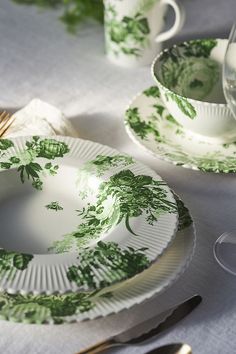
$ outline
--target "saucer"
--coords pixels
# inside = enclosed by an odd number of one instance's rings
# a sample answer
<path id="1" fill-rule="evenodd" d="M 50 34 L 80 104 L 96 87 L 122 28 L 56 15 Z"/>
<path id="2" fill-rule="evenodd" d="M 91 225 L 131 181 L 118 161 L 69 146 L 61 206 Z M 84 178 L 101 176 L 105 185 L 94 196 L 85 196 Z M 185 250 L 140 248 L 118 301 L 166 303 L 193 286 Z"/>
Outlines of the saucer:
<path id="1" fill-rule="evenodd" d="M 128 134 L 134 142 L 156 157 L 162 159 L 175 165 L 196 170 L 200 170 L 205 172 L 224 173 L 231 173 L 236 172 L 236 141 L 222 143 L 212 140 L 207 140 L 203 137 L 189 132 L 184 129 L 167 110 L 160 96 L 159 90 L 156 86 L 152 86 L 136 96 L 132 101 L 126 111 L 125 118 L 125 126 Z"/>

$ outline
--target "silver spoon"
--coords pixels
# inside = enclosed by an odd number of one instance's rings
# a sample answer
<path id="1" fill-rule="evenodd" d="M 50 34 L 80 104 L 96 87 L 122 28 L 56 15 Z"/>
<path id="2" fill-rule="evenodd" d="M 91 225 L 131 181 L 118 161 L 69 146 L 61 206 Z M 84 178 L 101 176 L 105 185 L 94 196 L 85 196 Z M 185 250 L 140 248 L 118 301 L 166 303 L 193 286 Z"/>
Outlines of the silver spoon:
<path id="1" fill-rule="evenodd" d="M 156 348 L 146 353 L 147 354 L 192 354 L 192 350 L 190 346 L 188 344 L 182 343 L 173 343 L 171 344 L 165 345 L 158 348 Z"/>

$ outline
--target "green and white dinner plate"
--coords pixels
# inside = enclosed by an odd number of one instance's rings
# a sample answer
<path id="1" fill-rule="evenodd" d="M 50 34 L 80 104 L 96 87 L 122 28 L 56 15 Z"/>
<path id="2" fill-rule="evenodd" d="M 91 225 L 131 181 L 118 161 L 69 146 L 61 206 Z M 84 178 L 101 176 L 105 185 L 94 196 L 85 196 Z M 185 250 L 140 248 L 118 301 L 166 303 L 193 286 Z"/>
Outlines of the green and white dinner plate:
<path id="1" fill-rule="evenodd" d="M 156 86 L 152 86 L 140 94 L 135 97 L 126 112 L 125 117 L 125 123 L 126 129 L 129 135 L 134 142 L 156 157 L 160 158 L 175 165 L 202 171 L 206 172 L 223 173 L 227 173 L 236 172 L 236 137 L 234 142 L 222 144 L 212 141 L 206 141 L 204 137 L 202 138 L 198 135 L 192 134 L 186 131 L 169 113 L 161 99 L 159 90 Z"/>
<path id="2" fill-rule="evenodd" d="M 0 139 L 0 220 L 1 224 L 0 275 L 0 289 L 12 293 L 19 293 L 47 294 L 71 292 L 89 292 L 103 288 L 130 278 L 145 270 L 159 257 L 173 240 L 176 233 L 178 222 L 177 204 L 172 193 L 164 181 L 150 169 L 126 155 L 122 155 L 111 148 L 85 140 L 61 137 L 22 137 L 14 140 Z"/>
<path id="3" fill-rule="evenodd" d="M 161 293 L 173 284 L 187 268 L 193 256 L 195 245 L 195 232 L 191 217 L 188 210 L 180 200 L 178 200 L 179 221 L 178 232 L 173 242 L 163 255 L 149 268 L 140 274 L 133 278 L 124 282 L 94 293 L 71 293 L 60 295 L 28 295 L 0 293 L 0 319 L 28 323 L 35 323 L 40 324 L 49 323 L 53 323 L 57 324 L 88 320 L 113 314 L 132 307 L 145 301 L 156 295 Z"/>

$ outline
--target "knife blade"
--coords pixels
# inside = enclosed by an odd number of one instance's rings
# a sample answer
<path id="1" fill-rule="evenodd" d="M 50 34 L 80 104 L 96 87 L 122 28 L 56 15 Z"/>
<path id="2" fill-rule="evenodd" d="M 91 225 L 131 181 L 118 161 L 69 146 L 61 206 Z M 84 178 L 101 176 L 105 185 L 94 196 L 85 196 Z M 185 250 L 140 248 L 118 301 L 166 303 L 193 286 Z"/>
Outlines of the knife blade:
<path id="1" fill-rule="evenodd" d="M 190 298 L 166 311 L 163 312 L 125 331 L 102 342 L 96 344 L 76 354 L 86 354 L 98 353 L 113 346 L 138 344 L 143 342 L 159 334 L 173 326 L 188 315 L 190 313 L 201 303 L 202 299 L 200 295 L 195 295 Z M 159 324 L 154 328 L 150 328 L 149 323 L 161 317 L 166 318 Z M 143 333 L 140 335 L 134 337 L 135 333 Z M 143 332 L 143 328 L 149 328 L 144 331 Z"/>

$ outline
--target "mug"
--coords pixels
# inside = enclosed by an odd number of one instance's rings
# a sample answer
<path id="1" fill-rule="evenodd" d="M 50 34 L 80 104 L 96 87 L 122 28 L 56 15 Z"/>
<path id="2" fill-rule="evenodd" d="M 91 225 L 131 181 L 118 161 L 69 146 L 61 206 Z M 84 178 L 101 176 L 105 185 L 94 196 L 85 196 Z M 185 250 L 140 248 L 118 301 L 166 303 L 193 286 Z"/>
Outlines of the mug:
<path id="1" fill-rule="evenodd" d="M 155 56 L 161 49 L 161 42 L 169 39 L 175 35 L 182 28 L 185 17 L 185 13 L 183 7 L 174 0 L 104 0 L 104 10 L 105 16 L 104 20 L 105 26 L 105 34 L 106 52 L 109 59 L 116 64 L 123 66 L 142 66 L 150 64 Z M 175 13 L 175 21 L 173 26 L 165 32 L 161 32 L 164 25 L 164 17 L 167 9 L 167 5 L 171 6 Z"/>

